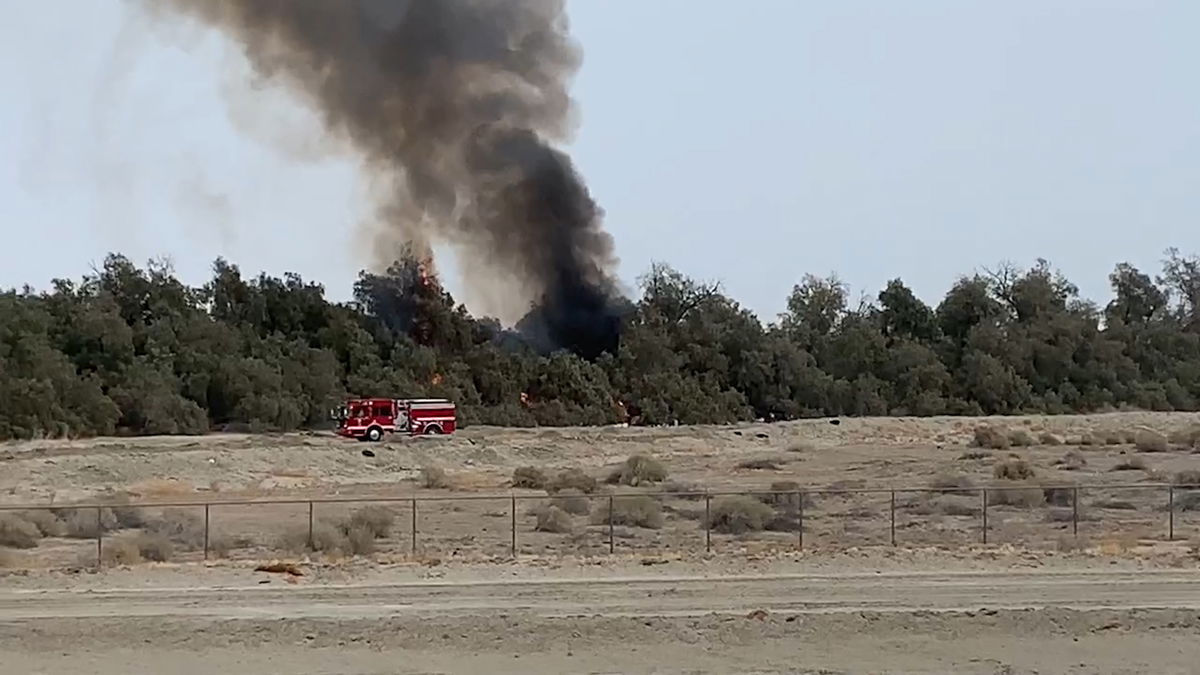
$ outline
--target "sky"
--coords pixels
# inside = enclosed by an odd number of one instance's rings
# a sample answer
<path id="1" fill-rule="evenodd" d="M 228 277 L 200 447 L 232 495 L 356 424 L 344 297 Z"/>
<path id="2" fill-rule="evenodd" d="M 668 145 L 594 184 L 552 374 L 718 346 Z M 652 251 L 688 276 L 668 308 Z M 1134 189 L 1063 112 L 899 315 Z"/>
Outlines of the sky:
<path id="1" fill-rule="evenodd" d="M 570 0 L 571 29 L 585 54 L 573 87 L 581 125 L 570 150 L 603 210 L 620 259 L 619 276 L 630 289 L 654 261 L 665 261 L 691 277 L 721 282 L 727 293 L 768 321 L 784 310 L 788 292 L 806 273 L 839 275 L 855 295 L 873 296 L 896 276 L 934 305 L 959 275 L 1009 261 L 1025 267 L 1045 257 L 1097 302 L 1108 299 L 1107 275 L 1119 261 L 1157 272 L 1166 247 L 1200 253 L 1200 91 L 1195 74 L 1200 58 L 1200 4 L 1192 0 L 816 1 L 802 0 Z M 324 284 L 331 299 L 348 299 L 356 274 L 370 259 L 355 228 L 370 212 L 353 158 L 333 152 L 312 115 L 279 90 L 251 80 L 240 54 L 218 34 L 196 27 L 149 21 L 122 0 L 0 1 L 8 10 L 0 27 L 0 254 L 0 287 L 46 287 L 55 277 L 78 278 L 117 251 L 139 262 L 166 257 L 188 283 L 203 284 L 219 255 L 251 274 L 293 272 Z M 273 140 L 298 134 L 313 139 L 305 154 Z M 440 259 L 450 290 L 459 288 L 452 258 Z"/>

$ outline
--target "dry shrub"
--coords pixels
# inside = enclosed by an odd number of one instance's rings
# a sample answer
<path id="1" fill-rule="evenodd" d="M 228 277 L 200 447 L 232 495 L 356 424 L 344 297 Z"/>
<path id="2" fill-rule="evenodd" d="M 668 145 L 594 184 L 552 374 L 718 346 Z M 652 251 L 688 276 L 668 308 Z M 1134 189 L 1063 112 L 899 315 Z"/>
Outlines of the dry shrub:
<path id="1" fill-rule="evenodd" d="M 115 527 L 133 529 L 142 528 L 146 523 L 144 509 L 130 505 L 131 499 L 128 494 L 120 494 L 107 501 L 111 503 L 110 509 L 115 521 Z"/>
<path id="2" fill-rule="evenodd" d="M 33 509 L 19 512 L 19 517 L 31 523 L 37 527 L 42 537 L 60 537 L 66 535 L 66 527 L 64 523 L 56 517 L 52 511 L 40 509 Z"/>
<path id="3" fill-rule="evenodd" d="M 156 562 L 167 562 L 172 558 L 174 551 L 174 546 L 169 538 L 161 534 L 142 533 L 136 537 L 134 541 L 141 559 Z"/>
<path id="4" fill-rule="evenodd" d="M 231 551 L 239 547 L 237 542 L 234 538 L 222 535 L 211 539 L 209 543 L 209 553 L 212 557 L 221 559 L 228 558 Z"/>
<path id="5" fill-rule="evenodd" d="M 419 482 L 425 489 L 449 489 L 453 486 L 445 470 L 438 467 L 422 467 L 419 476 Z"/>
<path id="6" fill-rule="evenodd" d="M 102 547 L 101 559 L 104 565 L 134 565 L 142 562 L 141 552 L 135 537 L 125 536 L 105 540 Z"/>
<path id="7" fill-rule="evenodd" d="M 592 494 L 596 492 L 598 485 L 594 478 L 578 468 L 569 468 L 560 471 L 556 477 L 546 485 L 546 491 L 553 494 L 566 489 L 574 489 L 584 494 Z"/>
<path id="8" fill-rule="evenodd" d="M 1122 445 L 1125 441 L 1125 435 L 1123 432 L 1115 431 L 1106 431 L 1103 435 L 1104 444 L 1110 446 Z"/>
<path id="9" fill-rule="evenodd" d="M 930 487 L 942 493 L 948 493 L 961 492 L 973 489 L 975 486 L 973 481 L 967 476 L 960 474 L 945 472 L 934 477 L 930 483 Z"/>
<path id="10" fill-rule="evenodd" d="M 1048 431 L 1044 431 L 1039 434 L 1038 440 L 1040 445 L 1053 447 L 1062 445 L 1064 441 L 1061 437 Z"/>
<path id="11" fill-rule="evenodd" d="M 567 488 L 559 492 L 550 502 L 551 505 L 569 514 L 576 515 L 587 515 L 591 509 L 590 499 L 580 491 L 573 488 Z"/>
<path id="12" fill-rule="evenodd" d="M 993 468 L 993 474 L 995 478 L 1003 480 L 1010 480 L 1019 481 L 1033 478 L 1036 474 L 1034 467 L 1025 460 L 1015 455 L 1012 455 L 1007 458 L 995 464 Z"/>
<path id="13" fill-rule="evenodd" d="M 1175 500 L 1175 506 L 1178 510 L 1190 512 L 1200 510 L 1200 492 L 1187 492 L 1180 495 L 1176 495 Z"/>
<path id="14" fill-rule="evenodd" d="M 1077 511 L 1072 508 L 1051 508 L 1046 512 L 1045 517 L 1046 522 L 1055 523 L 1086 522 L 1091 522 L 1097 520 L 1096 516 L 1085 510 L 1081 509 Z"/>
<path id="15" fill-rule="evenodd" d="M 1093 446 L 1102 445 L 1102 440 L 1098 435 L 1093 432 L 1086 432 L 1081 435 L 1079 445 L 1084 446 Z"/>
<path id="16" fill-rule="evenodd" d="M 816 447 L 812 444 L 807 442 L 796 442 L 791 444 L 786 448 L 786 452 L 793 453 L 802 453 L 814 451 Z"/>
<path id="17" fill-rule="evenodd" d="M 356 555 L 369 555 L 375 553 L 377 536 L 376 531 L 370 523 L 364 522 L 355 522 L 351 521 L 348 527 L 344 527 L 345 544 L 344 551 Z"/>
<path id="18" fill-rule="evenodd" d="M 1197 446 L 1200 441 L 1200 425 L 1193 425 L 1186 428 L 1173 430 L 1169 436 L 1169 441 L 1173 444 L 1193 448 Z"/>
<path id="19" fill-rule="evenodd" d="M 745 460 L 737 464 L 737 469 L 750 470 L 764 470 L 777 471 L 781 469 L 781 463 L 778 459 L 768 458 L 759 458 L 757 459 Z"/>
<path id="20" fill-rule="evenodd" d="M 574 530 L 572 519 L 569 513 L 558 506 L 552 504 L 536 510 L 536 518 L 535 531 L 549 533 L 568 534 Z"/>
<path id="21" fill-rule="evenodd" d="M 1172 479 L 1173 484 L 1177 486 L 1195 487 L 1200 488 L 1200 470 L 1190 469 L 1192 470 L 1185 470 L 1175 473 Z"/>
<path id="22" fill-rule="evenodd" d="M 36 525 L 26 520 L 16 513 L 0 512 L 0 546 L 23 549 L 36 548 L 42 537 L 42 533 Z"/>
<path id="23" fill-rule="evenodd" d="M 1027 447 L 1035 444 L 1035 440 L 1030 432 L 1023 428 L 1019 428 L 1008 431 L 1008 437 L 1010 445 L 1016 447 Z"/>
<path id="24" fill-rule="evenodd" d="M 76 508 L 63 511 L 61 515 L 65 528 L 67 537 L 86 539 L 94 539 L 102 533 L 114 529 L 117 524 L 116 517 L 110 508 L 101 508 L 98 521 L 96 510 L 89 508 Z"/>
<path id="25" fill-rule="evenodd" d="M 202 548 L 204 540 L 204 525 L 203 518 L 198 514 L 190 510 L 182 508 L 165 509 L 159 518 L 148 522 L 144 527 L 145 533 L 164 537 L 185 550 L 197 550 Z"/>
<path id="26" fill-rule="evenodd" d="M 1092 503 L 1093 507 L 1102 509 L 1121 510 L 1137 510 L 1138 508 L 1135 504 L 1129 501 L 1106 498 L 1097 500 Z"/>
<path id="27" fill-rule="evenodd" d="M 1043 489 L 1043 496 L 1046 503 L 1053 506 L 1071 506 L 1074 498 L 1075 490 L 1070 487 L 1061 486 L 1059 487 L 1047 487 Z"/>
<path id="28" fill-rule="evenodd" d="M 1135 443 L 1136 449 L 1140 452 L 1154 453 L 1157 452 L 1165 452 L 1169 450 L 1168 438 L 1164 434 L 1148 429 L 1142 429 L 1137 432 Z"/>
<path id="29" fill-rule="evenodd" d="M 668 473 L 664 465 L 660 462 L 646 455 L 635 455 L 630 457 L 619 467 L 614 470 L 608 477 L 606 481 L 610 484 L 621 484 L 635 487 L 641 485 L 657 483 L 666 480 Z"/>
<path id="30" fill-rule="evenodd" d="M 975 516 L 979 511 L 979 504 L 977 500 L 970 497 L 955 495 L 942 495 L 937 497 L 933 501 L 933 507 L 937 513 L 950 516 Z"/>
<path id="31" fill-rule="evenodd" d="M 662 492 L 675 496 L 675 498 L 687 500 L 699 500 L 704 498 L 704 491 L 694 484 L 680 481 L 670 481 L 661 486 Z"/>
<path id="32" fill-rule="evenodd" d="M 1045 505 L 1045 495 L 1043 489 L 1036 487 L 1019 487 L 1009 488 L 990 488 L 988 494 L 989 505 L 1006 506 L 1021 508 L 1035 508 Z"/>
<path id="33" fill-rule="evenodd" d="M 514 469 L 512 480 L 512 487 L 515 488 L 540 490 L 546 488 L 547 482 L 547 478 L 543 471 L 535 467 L 529 466 Z"/>
<path id="34" fill-rule="evenodd" d="M 657 500 L 645 495 L 618 495 L 613 497 L 612 502 L 611 518 L 614 525 L 638 527 L 649 529 L 659 529 L 663 523 L 663 516 L 661 506 Z M 599 524 L 608 523 L 610 517 L 609 504 L 606 500 L 593 516 L 593 523 Z"/>
<path id="35" fill-rule="evenodd" d="M 801 492 L 799 483 L 792 481 L 776 481 L 771 484 L 769 493 L 759 495 L 758 499 L 764 503 L 793 512 L 798 510 L 801 503 L 805 506 L 812 506 L 812 500 L 811 495 Z"/>
<path id="36" fill-rule="evenodd" d="M 708 525 L 715 531 L 732 534 L 740 534 L 746 532 L 763 530 L 775 515 L 773 509 L 760 501 L 744 495 L 739 495 L 720 498 L 713 502 Z"/>
<path id="37" fill-rule="evenodd" d="M 1124 471 L 1143 470 L 1147 470 L 1147 464 L 1143 458 L 1134 456 L 1126 456 L 1111 468 L 1110 471 L 1115 472 Z"/>
<path id="38" fill-rule="evenodd" d="M 280 544 L 282 548 L 295 552 L 321 552 L 328 553 L 341 552 L 347 550 L 349 545 L 341 528 L 325 522 L 318 522 L 313 524 L 312 539 L 310 543 L 308 530 L 306 526 L 296 526 L 288 530 L 284 535 Z"/>
<path id="39" fill-rule="evenodd" d="M 994 455 L 988 451 L 968 451 L 959 456 L 960 460 L 974 461 L 991 459 Z"/>
<path id="40" fill-rule="evenodd" d="M 1087 549 L 1092 545 L 1087 539 L 1079 537 L 1066 535 L 1062 535 L 1057 541 L 1057 552 L 1068 553 L 1083 551 Z"/>
<path id="41" fill-rule="evenodd" d="M 393 511 L 385 506 L 379 505 L 369 505 L 358 509 L 352 513 L 344 529 L 348 531 L 356 529 L 364 529 L 372 534 L 372 538 L 384 538 L 388 537 L 395 521 L 395 515 Z"/>
<path id="42" fill-rule="evenodd" d="M 1083 469 L 1087 464 L 1085 457 L 1077 450 L 1069 450 L 1065 455 L 1054 463 L 1060 470 L 1067 471 L 1077 471 Z"/>
<path id="43" fill-rule="evenodd" d="M 973 443 L 976 447 L 995 449 L 1006 449 L 1010 447 L 1011 441 L 1009 434 L 1003 429 L 989 426 L 981 426 L 974 429 L 974 439 Z"/>

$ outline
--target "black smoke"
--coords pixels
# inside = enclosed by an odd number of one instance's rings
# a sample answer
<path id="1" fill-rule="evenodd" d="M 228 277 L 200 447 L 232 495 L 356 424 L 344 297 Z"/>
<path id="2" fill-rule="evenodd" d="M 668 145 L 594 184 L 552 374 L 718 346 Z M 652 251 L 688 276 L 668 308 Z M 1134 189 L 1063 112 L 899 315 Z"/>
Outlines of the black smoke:
<path id="1" fill-rule="evenodd" d="M 320 112 L 327 132 L 348 141 L 374 179 L 389 186 L 376 211 L 374 263 L 385 264 L 402 243 L 448 241 L 462 253 L 467 284 L 482 287 L 499 282 L 527 301 L 531 311 L 518 325 L 541 348 L 566 348 L 588 357 L 616 349 L 619 332 L 612 238 L 602 229 L 602 214 L 570 159 L 557 145 L 569 139 L 574 121 L 568 87 L 581 61 L 580 50 L 570 38 L 563 0 L 143 0 L 151 10 L 167 10 L 215 26 L 239 44 L 258 75 L 286 84 Z"/>

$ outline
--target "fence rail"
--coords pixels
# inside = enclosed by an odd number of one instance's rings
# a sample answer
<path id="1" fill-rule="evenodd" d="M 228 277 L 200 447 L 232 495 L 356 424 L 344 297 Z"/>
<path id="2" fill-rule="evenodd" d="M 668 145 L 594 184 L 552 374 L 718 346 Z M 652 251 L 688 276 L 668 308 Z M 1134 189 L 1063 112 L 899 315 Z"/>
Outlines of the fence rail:
<path id="1" fill-rule="evenodd" d="M 814 514 L 806 502 L 815 497 L 874 497 L 887 502 L 887 546 L 899 545 L 897 513 L 911 519 L 913 504 L 898 503 L 897 495 L 942 495 L 977 496 L 977 507 L 961 506 L 957 518 L 971 517 L 977 521 L 979 543 L 989 545 L 994 526 L 988 516 L 1011 504 L 1003 495 L 1017 491 L 1057 495 L 1053 506 L 1071 511 L 1054 522 L 1061 525 L 1069 518 L 1071 537 L 1079 537 L 1082 499 L 1090 493 L 1120 491 L 1161 492 L 1160 507 L 1132 508 L 1124 513 L 1161 509 L 1162 519 L 1153 538 L 1164 536 L 1168 542 L 1176 539 L 1177 512 L 1200 507 L 1200 486 L 1160 483 L 1076 484 L 1048 483 L 970 487 L 907 486 L 870 488 L 815 487 L 786 490 L 759 489 L 664 492 L 622 492 L 579 496 L 607 506 L 607 518 L 590 522 L 593 530 L 601 530 L 606 539 L 601 546 L 611 554 L 617 551 L 617 504 L 626 499 L 649 496 L 661 505 L 670 500 L 703 501 L 702 517 L 696 513 L 703 531 L 704 551 L 714 551 L 714 534 L 727 534 L 714 519 L 713 506 L 728 497 L 769 498 L 777 512 L 785 512 L 787 530 L 794 532 L 793 547 L 804 550 Z M 451 529 L 460 537 L 473 526 L 488 531 L 476 518 L 464 526 L 451 527 L 423 524 L 421 515 L 437 505 L 458 509 L 458 505 L 485 502 L 503 503 L 507 508 L 507 547 L 507 554 L 515 558 L 521 555 L 519 513 L 523 505 L 544 503 L 559 498 L 552 494 L 540 495 L 513 492 L 481 495 L 432 495 L 352 496 L 296 498 L 178 500 L 131 502 L 96 501 L 70 504 L 0 504 L 0 513 L 43 511 L 95 512 L 95 564 L 104 564 L 105 537 L 112 538 L 104 519 L 105 509 L 203 509 L 203 560 L 208 560 L 211 554 L 213 515 L 215 509 L 243 508 L 251 510 L 239 518 L 252 518 L 255 509 L 292 506 L 306 507 L 308 545 L 312 549 L 316 532 L 318 507 L 372 504 L 399 505 L 409 512 L 407 550 L 414 557 L 420 552 L 422 537 L 437 536 Z M 1177 493 L 1197 497 L 1181 504 Z M 874 520 L 874 511 L 858 520 Z M 1088 523 L 1103 522 L 1089 517 Z"/>

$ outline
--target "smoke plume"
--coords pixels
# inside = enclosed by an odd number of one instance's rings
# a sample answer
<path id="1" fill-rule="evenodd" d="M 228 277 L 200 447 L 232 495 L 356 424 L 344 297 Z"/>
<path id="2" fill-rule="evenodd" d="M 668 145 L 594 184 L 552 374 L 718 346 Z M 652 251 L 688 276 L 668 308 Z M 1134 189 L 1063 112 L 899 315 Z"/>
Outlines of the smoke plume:
<path id="1" fill-rule="evenodd" d="M 562 0 L 143 0 L 151 10 L 169 10 L 218 28 L 239 44 L 258 76 L 284 83 L 319 112 L 327 132 L 347 141 L 360 158 L 380 197 L 371 245 L 372 265 L 385 265 L 404 242 L 429 254 L 432 241 L 447 241 L 459 250 L 468 286 L 506 284 L 527 301 L 528 314 L 518 325 L 543 347 L 562 347 L 590 357 L 615 348 L 617 337 L 613 244 L 601 225 L 602 215 L 570 159 L 555 146 L 569 139 L 573 125 L 572 103 L 567 88 L 582 58 L 570 36 Z"/>

